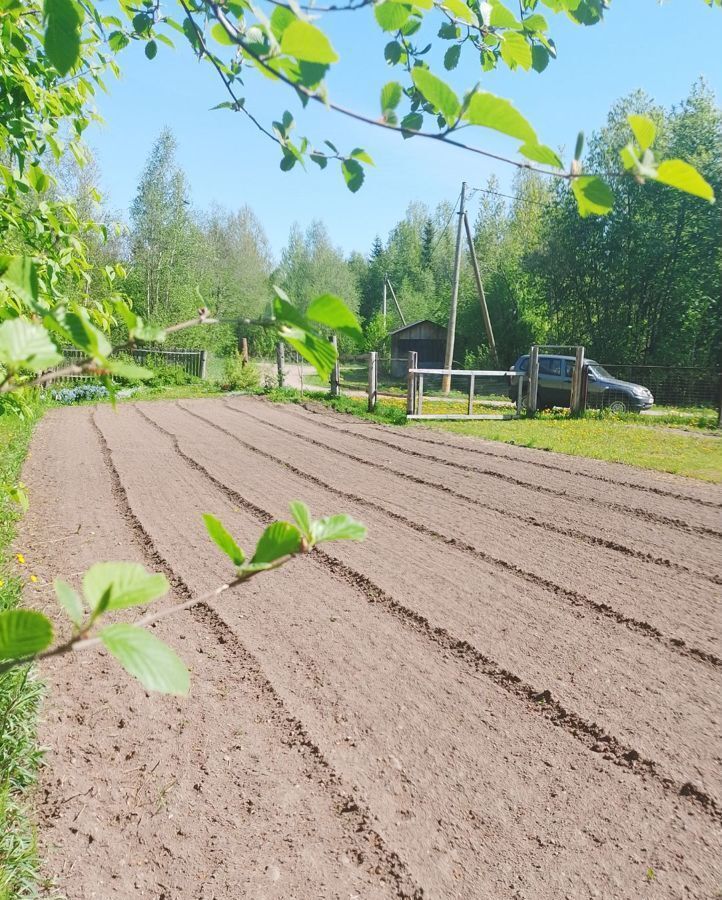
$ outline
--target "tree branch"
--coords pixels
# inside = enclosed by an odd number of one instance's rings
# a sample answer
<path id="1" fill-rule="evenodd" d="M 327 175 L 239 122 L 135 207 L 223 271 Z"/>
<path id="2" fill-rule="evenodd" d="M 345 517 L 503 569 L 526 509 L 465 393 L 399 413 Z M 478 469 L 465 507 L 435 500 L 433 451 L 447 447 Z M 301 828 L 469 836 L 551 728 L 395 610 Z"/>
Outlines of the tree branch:
<path id="1" fill-rule="evenodd" d="M 239 31 L 228 19 L 218 3 L 210 3 L 211 8 L 218 21 L 232 40 L 243 49 L 245 53 L 273 76 L 309 99 L 319 103 L 346 117 L 377 127 L 400 134 L 412 134 L 413 136 L 441 142 L 475 154 L 514 166 L 519 169 L 527 169 L 546 176 L 570 181 L 575 176 L 571 173 L 538 168 L 530 163 L 517 160 L 470 145 L 449 137 L 449 130 L 438 133 L 419 131 L 411 132 L 379 119 L 374 119 L 335 103 L 304 86 L 295 82 L 283 73 L 268 65 L 267 61 L 250 48 Z"/>
<path id="2" fill-rule="evenodd" d="M 155 613 L 150 613 L 135 622 L 127 623 L 138 627 L 145 627 L 177 613 L 201 604 L 205 604 L 229 590 L 249 580 L 262 572 L 268 572 L 276 569 L 287 563 L 296 556 L 304 554 L 307 550 L 303 549 L 298 553 L 288 554 L 272 562 L 264 569 L 242 573 L 232 580 L 199 597 L 195 597 Z M 81 631 L 57 646 L 34 656 L 10 660 L 0 663 L 0 676 L 15 668 L 74 652 L 79 652 L 103 644 L 101 637 L 86 637 L 82 628 Z"/>
<path id="3" fill-rule="evenodd" d="M 226 76 L 214 55 L 208 50 L 202 30 L 193 17 L 191 12 L 186 4 L 185 0 L 179 0 L 185 12 L 195 31 L 201 50 L 201 56 L 204 56 L 212 63 L 234 103 L 234 109 L 242 111 L 253 123 L 259 130 L 272 140 L 280 144 L 280 140 L 271 132 L 264 127 L 246 108 L 244 98 L 238 98 L 233 89 L 229 80 Z"/>

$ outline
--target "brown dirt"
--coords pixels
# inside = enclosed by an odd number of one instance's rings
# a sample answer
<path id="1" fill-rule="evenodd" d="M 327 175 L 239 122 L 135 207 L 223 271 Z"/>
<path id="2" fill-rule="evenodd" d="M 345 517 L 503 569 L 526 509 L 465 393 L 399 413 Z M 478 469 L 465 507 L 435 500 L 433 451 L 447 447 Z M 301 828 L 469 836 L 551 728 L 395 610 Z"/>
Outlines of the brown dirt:
<path id="1" fill-rule="evenodd" d="M 40 425 L 24 475 L 33 495 L 20 542 L 39 581 L 31 602 L 52 606 L 50 581 L 57 572 L 74 581 L 96 559 L 135 559 L 169 574 L 177 601 L 225 581 L 229 571 L 205 535 L 200 513 L 217 514 L 248 549 L 269 517 L 286 516 L 288 499 L 304 499 L 316 514 L 347 510 L 369 525 L 366 544 L 330 545 L 213 603 L 159 623 L 156 632 L 178 649 L 192 669 L 192 694 L 184 701 L 148 695 L 101 653 L 76 654 L 45 665 L 49 688 L 40 738 L 49 748 L 39 811 L 48 874 L 69 898 L 460 898 L 713 898 L 720 886 L 722 795 L 720 788 L 720 490 L 673 477 L 438 434 L 425 429 L 390 429 L 313 411 L 238 398 L 54 411 Z"/>

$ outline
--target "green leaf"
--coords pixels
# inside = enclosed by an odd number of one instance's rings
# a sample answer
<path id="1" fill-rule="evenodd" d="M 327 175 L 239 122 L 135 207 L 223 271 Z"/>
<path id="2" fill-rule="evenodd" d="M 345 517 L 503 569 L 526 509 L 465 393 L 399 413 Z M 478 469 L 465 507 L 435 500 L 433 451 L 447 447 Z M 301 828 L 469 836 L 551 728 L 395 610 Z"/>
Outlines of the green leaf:
<path id="1" fill-rule="evenodd" d="M 420 131 L 423 125 L 423 114 L 416 112 L 407 114 L 400 122 L 401 130 L 409 133 L 402 135 L 405 137 L 410 137 L 414 131 Z"/>
<path id="2" fill-rule="evenodd" d="M 354 148 L 349 155 L 350 157 L 361 161 L 369 165 L 373 166 L 375 165 L 369 153 L 361 148 Z"/>
<path id="3" fill-rule="evenodd" d="M 286 27 L 283 33 L 281 41 L 281 51 L 300 60 L 325 64 L 330 64 L 338 61 L 338 57 L 325 34 L 315 26 L 303 20 L 297 19 Z"/>
<path id="4" fill-rule="evenodd" d="M 280 41 L 285 30 L 291 23 L 297 20 L 297 17 L 291 10 L 284 6 L 277 6 L 274 9 L 270 19 L 270 24 L 271 30 L 277 41 Z"/>
<path id="5" fill-rule="evenodd" d="M 63 315 L 57 313 L 57 318 L 60 324 L 73 344 L 83 350 L 94 359 L 104 360 L 112 351 L 112 346 L 103 332 L 91 323 L 86 309 L 81 309 L 77 312 L 68 312 Z"/>
<path id="6" fill-rule="evenodd" d="M 367 530 L 364 525 L 346 514 L 338 514 L 314 521 L 311 528 L 312 535 L 314 544 L 334 540 L 351 540 L 360 541 L 365 539 Z"/>
<path id="7" fill-rule="evenodd" d="M 693 166 L 679 159 L 662 161 L 658 166 L 655 180 L 679 190 L 703 198 L 714 204 L 715 200 L 713 188 Z"/>
<path id="8" fill-rule="evenodd" d="M 85 574 L 83 580 L 83 592 L 87 603 L 91 610 L 96 611 L 103 600 L 107 597 L 106 608 L 112 610 L 150 603 L 168 592 L 169 585 L 165 575 L 158 573 L 149 573 L 141 564 L 126 562 L 95 563 Z"/>
<path id="9" fill-rule="evenodd" d="M 35 655 L 49 646 L 53 638 L 53 630 L 51 622 L 42 614 L 34 610 L 18 609 L 13 609 L 0 612 L 0 659 L 20 659 Z"/>
<path id="10" fill-rule="evenodd" d="M 111 50 L 116 53 L 123 49 L 130 43 L 130 39 L 121 31 L 113 31 L 108 38 L 108 44 Z"/>
<path id="11" fill-rule="evenodd" d="M 42 193 L 47 189 L 51 181 L 44 171 L 37 166 L 32 165 L 28 168 L 27 175 L 27 179 L 30 184 L 37 193 Z"/>
<path id="12" fill-rule="evenodd" d="M 519 152 L 528 159 L 546 165 L 559 169 L 563 168 L 563 164 L 560 158 L 552 149 L 547 146 L 532 142 L 528 142 L 519 147 Z"/>
<path id="13" fill-rule="evenodd" d="M 363 168 L 360 163 L 353 159 L 347 159 L 342 162 L 341 168 L 346 184 L 350 191 L 355 193 L 359 190 L 363 183 L 365 176 Z"/>
<path id="14" fill-rule="evenodd" d="M 389 64 L 394 65 L 398 63 L 401 57 L 403 51 L 401 45 L 396 41 L 392 41 L 387 43 L 384 49 L 384 57 Z"/>
<path id="15" fill-rule="evenodd" d="M 310 511 L 307 505 L 301 501 L 292 501 L 289 505 L 293 518 L 298 526 L 303 536 L 309 540 L 312 538 L 312 525 Z"/>
<path id="16" fill-rule="evenodd" d="M 396 108 L 401 100 L 402 94 L 402 86 L 397 82 L 389 82 L 382 88 L 381 95 L 381 108 L 383 113 Z"/>
<path id="17" fill-rule="evenodd" d="M 523 26 L 526 31 L 537 32 L 544 32 L 548 31 L 548 24 L 545 18 L 540 14 L 532 14 L 523 20 Z"/>
<path id="18" fill-rule="evenodd" d="M 642 152 L 646 150 L 653 144 L 656 133 L 656 125 L 649 117 L 641 115 L 628 115 L 627 119 Z"/>
<path id="19" fill-rule="evenodd" d="M 218 22 L 213 25 L 210 31 L 212 37 L 220 44 L 227 46 L 234 46 L 235 43 L 221 23 Z"/>
<path id="20" fill-rule="evenodd" d="M 402 3 L 393 2 L 393 0 L 384 0 L 384 2 L 379 3 L 374 6 L 374 14 L 377 21 L 383 31 L 392 32 L 397 31 L 408 19 L 412 10 L 412 6 Z"/>
<path id="21" fill-rule="evenodd" d="M 145 629 L 125 623 L 117 623 L 104 628 L 98 635 L 109 652 L 116 658 L 129 674 L 138 679 L 146 689 L 176 695 L 187 695 L 190 685 L 190 678 L 186 666 L 173 650 Z"/>
<path id="22" fill-rule="evenodd" d="M 590 215 L 605 215 L 613 209 L 614 197 L 612 191 L 606 183 L 596 176 L 579 176 L 572 181 L 572 189 L 577 201 L 579 212 L 582 217 L 586 217 Z"/>
<path id="23" fill-rule="evenodd" d="M 62 362 L 63 358 L 44 327 L 21 318 L 7 320 L 0 325 L 0 362 L 10 371 L 25 369 L 36 372 L 40 372 Z"/>
<path id="24" fill-rule="evenodd" d="M 154 59 L 157 54 L 158 49 L 157 44 L 155 40 L 149 40 L 145 45 L 144 52 L 147 59 L 150 60 Z"/>
<path id="25" fill-rule="evenodd" d="M 454 44 L 448 48 L 444 56 L 444 66 L 446 70 L 451 70 L 455 69 L 459 61 L 461 50 L 461 44 Z"/>
<path id="26" fill-rule="evenodd" d="M 273 523 L 266 528 L 258 542 L 250 564 L 265 563 L 271 563 L 285 556 L 299 552 L 301 548 L 302 536 L 298 528 L 290 523 L 283 521 Z"/>
<path id="27" fill-rule="evenodd" d="M 423 95 L 427 101 L 433 105 L 435 109 L 442 113 L 447 122 L 451 123 L 456 119 L 461 106 L 458 98 L 452 89 L 443 81 L 426 69 L 419 67 L 412 68 L 411 76 L 415 86 Z"/>
<path id="28" fill-rule="evenodd" d="M 472 25 L 475 21 L 474 14 L 467 4 L 461 0 L 443 0 L 443 5 L 455 18 L 460 19 Z"/>
<path id="29" fill-rule="evenodd" d="M 312 300 L 306 311 L 307 318 L 347 335 L 357 341 L 363 340 L 363 332 L 356 316 L 348 307 L 341 298 L 330 294 L 323 294 Z"/>
<path id="30" fill-rule="evenodd" d="M 66 75 L 79 59 L 80 55 L 80 39 L 83 20 L 83 10 L 75 0 L 44 0 L 44 16 L 45 24 L 44 45 L 48 58 L 60 75 Z"/>
<path id="31" fill-rule="evenodd" d="M 279 336 L 289 343 L 292 347 L 317 369 L 318 373 L 324 380 L 328 378 L 336 360 L 336 352 L 332 344 L 327 340 L 314 332 L 306 318 L 287 301 L 278 288 L 274 286 L 274 290 L 280 295 L 273 299 L 273 311 L 276 319 Z"/>
<path id="32" fill-rule="evenodd" d="M 532 53 L 530 45 L 522 35 L 516 32 L 504 32 L 503 39 L 500 50 L 502 58 L 512 70 L 519 66 L 526 70 L 530 69 L 532 65 Z"/>
<path id="33" fill-rule="evenodd" d="M 519 139 L 528 144 L 538 144 L 535 131 L 525 117 L 515 108 L 511 102 L 487 92 L 477 92 L 470 99 L 463 114 L 463 118 L 472 124 L 490 128 Z"/>
<path id="34" fill-rule="evenodd" d="M 231 560 L 237 566 L 241 566 L 245 559 L 245 554 L 222 524 L 219 519 L 210 514 L 204 514 L 203 517 L 207 530 L 211 538 L 214 542 Z"/>
<path id="35" fill-rule="evenodd" d="M 38 269 L 37 263 L 30 256 L 15 256 L 0 254 L 0 277 L 22 301 L 32 307 L 37 303 L 39 292 Z"/>
<path id="36" fill-rule="evenodd" d="M 73 624 L 79 627 L 82 624 L 84 615 L 83 606 L 80 598 L 76 591 L 68 584 L 60 579 L 55 579 L 54 583 L 54 587 L 57 598 L 60 605 L 65 611 Z"/>
<path id="37" fill-rule="evenodd" d="M 492 27 L 499 28 L 522 29 L 522 24 L 511 12 L 511 11 L 498 0 L 491 0 L 492 6 L 491 14 L 489 19 L 489 23 Z"/>
<path id="38" fill-rule="evenodd" d="M 122 379 L 131 380 L 149 380 L 155 377 L 154 372 L 135 363 L 130 361 L 118 360 L 110 359 L 106 365 L 111 374 Z"/>
<path id="39" fill-rule="evenodd" d="M 538 44 L 534 44 L 531 49 L 532 55 L 532 68 L 539 73 L 543 72 L 548 66 L 550 55 L 549 51 L 544 47 Z"/>

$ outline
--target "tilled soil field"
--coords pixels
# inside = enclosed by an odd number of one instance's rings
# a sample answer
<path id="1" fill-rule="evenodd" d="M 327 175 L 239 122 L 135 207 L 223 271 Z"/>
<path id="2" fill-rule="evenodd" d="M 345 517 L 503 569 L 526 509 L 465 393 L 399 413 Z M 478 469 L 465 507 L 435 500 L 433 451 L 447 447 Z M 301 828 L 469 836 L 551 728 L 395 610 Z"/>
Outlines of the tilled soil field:
<path id="1" fill-rule="evenodd" d="M 246 898 L 489 898 L 719 898 L 722 806 L 720 725 L 722 490 L 671 476 L 452 436 L 420 428 L 392 429 L 321 411 L 236 398 L 57 410 L 41 422 L 24 475 L 33 499 L 18 543 L 40 580 L 32 602 L 52 608 L 50 581 L 57 573 L 75 581 L 97 559 L 134 559 L 170 576 L 174 603 L 225 582 L 230 571 L 205 534 L 201 512 L 217 514 L 248 550 L 270 518 L 286 517 L 288 500 L 303 499 L 317 515 L 345 511 L 366 523 L 370 535 L 364 544 L 331 544 L 216 601 L 158 623 L 155 631 L 177 649 L 192 669 L 192 693 L 183 701 L 147 694 L 103 654 L 87 652 L 60 658 L 45 666 L 49 688 L 40 735 L 48 750 L 38 812 L 48 876 L 69 899 L 100 898 Z"/>

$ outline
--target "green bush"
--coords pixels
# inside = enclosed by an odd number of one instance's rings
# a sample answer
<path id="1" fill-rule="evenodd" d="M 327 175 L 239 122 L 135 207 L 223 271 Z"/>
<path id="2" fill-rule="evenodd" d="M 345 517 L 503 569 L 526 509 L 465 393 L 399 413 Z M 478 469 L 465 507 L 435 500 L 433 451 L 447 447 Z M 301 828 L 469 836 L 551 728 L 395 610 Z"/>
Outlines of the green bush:
<path id="1" fill-rule="evenodd" d="M 164 386 L 176 386 L 192 384 L 196 383 L 200 381 L 198 377 L 189 373 L 179 365 L 173 365 L 161 362 L 149 357 L 144 365 L 153 372 L 153 379 L 148 384 L 153 387 Z"/>
<path id="2" fill-rule="evenodd" d="M 224 374 L 221 384 L 221 389 L 225 391 L 257 391 L 260 386 L 260 373 L 258 368 L 253 362 L 249 362 L 244 365 L 242 356 L 237 352 L 228 359 L 224 367 Z"/>

